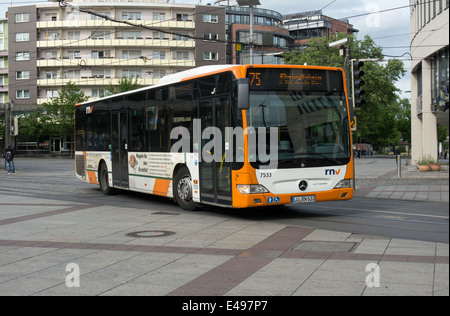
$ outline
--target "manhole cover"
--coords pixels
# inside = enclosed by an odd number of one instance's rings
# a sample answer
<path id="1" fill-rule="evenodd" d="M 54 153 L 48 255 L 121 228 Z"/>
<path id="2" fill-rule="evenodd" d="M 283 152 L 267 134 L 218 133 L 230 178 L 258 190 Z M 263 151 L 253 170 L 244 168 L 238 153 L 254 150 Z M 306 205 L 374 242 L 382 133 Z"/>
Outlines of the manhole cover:
<path id="1" fill-rule="evenodd" d="M 312 241 L 303 241 L 292 250 L 303 251 L 308 251 L 329 252 L 350 252 L 355 245 L 355 242 L 332 242 Z"/>
<path id="2" fill-rule="evenodd" d="M 169 231 L 140 231 L 136 232 L 132 232 L 125 235 L 129 237 L 140 238 L 148 238 L 161 237 L 173 235 L 175 234 L 175 232 Z"/>

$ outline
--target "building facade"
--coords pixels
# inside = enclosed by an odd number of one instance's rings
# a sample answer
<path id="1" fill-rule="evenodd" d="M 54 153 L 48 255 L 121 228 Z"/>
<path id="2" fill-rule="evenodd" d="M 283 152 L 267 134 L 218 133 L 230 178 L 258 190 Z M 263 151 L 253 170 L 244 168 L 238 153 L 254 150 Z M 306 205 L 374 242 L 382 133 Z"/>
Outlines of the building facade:
<path id="1" fill-rule="evenodd" d="M 104 2 L 97 0 L 67 0 L 67 6 L 60 7 L 58 3 L 50 3 L 9 7 L 9 96 L 17 111 L 26 112 L 58 96 L 61 87 L 70 82 L 76 84 L 88 97 L 97 98 L 104 96 L 108 84 L 117 85 L 121 78 L 137 78 L 141 86 L 155 85 L 165 75 L 204 65 L 249 63 L 249 44 L 250 12 L 248 7 L 239 7 L 229 2 L 206 6 L 171 3 L 165 0 L 115 0 Z M 279 63 L 280 59 L 272 56 L 290 49 L 292 38 L 282 26 L 282 16 L 279 12 L 256 8 L 254 19 L 254 63 Z M 235 43 L 242 43 L 242 52 L 236 52 Z"/>
<path id="2" fill-rule="evenodd" d="M 8 82 L 9 84 L 8 77 L 8 19 L 0 19 L 0 104 L 9 102 L 8 91 Z"/>
<path id="3" fill-rule="evenodd" d="M 14 107 L 14 116 L 29 112 L 59 96 L 60 89 L 70 82 L 76 85 L 91 99 L 103 97 L 109 85 L 117 85 L 122 78 L 138 79 L 139 86 L 156 85 L 163 76 L 199 66 L 224 64 L 249 63 L 249 47 L 250 11 L 248 7 L 238 7 L 235 1 L 219 1 L 214 5 L 197 5 L 170 3 L 166 0 L 66 0 L 67 5 L 61 6 L 56 2 L 12 6 L 8 8 L 8 17 L 5 24 L 9 24 L 9 29 L 4 30 L 4 41 L 8 50 L 0 50 L 0 61 L 9 59 L 4 68 L 0 67 L 0 76 L 9 77 L 8 86 L 3 87 Z M 273 56 L 289 49 L 293 39 L 282 26 L 282 15 L 275 11 L 256 8 L 254 18 L 254 63 L 278 63 L 281 59 Z M 52 151 L 70 150 L 70 143 L 56 134 L 45 144 Z M 243 51 L 236 52 L 235 43 L 242 43 Z"/>
<path id="4" fill-rule="evenodd" d="M 446 126 L 448 132 L 449 128 L 448 94 L 449 84 L 449 0 L 437 0 L 433 1 L 423 0 L 411 0 L 411 53 L 412 57 L 411 66 L 412 70 L 411 89 L 411 118 L 412 140 L 412 163 L 415 164 L 424 157 L 430 156 L 437 160 L 441 150 L 438 143 L 438 125 Z"/>
<path id="5" fill-rule="evenodd" d="M 227 64 L 250 64 L 250 46 L 253 42 L 253 64 L 278 64 L 282 62 L 279 55 L 291 49 L 293 45 L 293 40 L 289 33 L 282 25 L 282 15 L 278 12 L 261 8 L 254 8 L 253 29 L 253 41 L 250 40 L 250 7 L 228 6 L 226 10 L 227 53 Z M 236 44 L 240 45 L 240 50 L 236 48 Z"/>
<path id="6" fill-rule="evenodd" d="M 330 17 L 323 14 L 321 10 L 317 11 L 297 13 L 283 16 L 283 22 L 285 27 L 289 32 L 295 42 L 295 47 L 298 48 L 305 46 L 310 39 L 324 37 L 329 38 L 337 33 L 343 33 L 351 35 L 360 32 L 351 25 L 348 19 L 338 20 Z"/>
<path id="7" fill-rule="evenodd" d="M 163 75 L 195 67 L 195 26 L 196 6 L 171 4 L 147 0 L 132 2 L 92 2 L 88 0 L 73 0 L 68 7 L 61 7 L 56 3 L 9 7 L 9 14 L 9 93 L 16 110 L 28 110 L 57 96 L 60 88 L 70 81 L 78 86 L 88 96 L 95 98 L 102 97 L 108 84 L 116 85 L 121 78 L 138 78 L 138 83 L 143 86 L 156 84 Z M 88 10 L 99 15 L 81 12 L 77 9 Z M 115 20 L 125 21 L 131 24 L 120 23 Z M 101 16 L 109 17 L 116 20 L 105 19 Z"/>

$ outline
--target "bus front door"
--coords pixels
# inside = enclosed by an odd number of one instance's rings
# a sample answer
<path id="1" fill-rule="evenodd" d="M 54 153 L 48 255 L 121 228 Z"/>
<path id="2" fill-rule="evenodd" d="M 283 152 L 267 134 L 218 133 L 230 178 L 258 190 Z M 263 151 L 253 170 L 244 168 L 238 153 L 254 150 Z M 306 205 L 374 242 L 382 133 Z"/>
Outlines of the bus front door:
<path id="1" fill-rule="evenodd" d="M 128 114 L 129 113 L 125 112 L 112 113 L 112 139 L 111 143 L 112 147 L 111 149 L 112 155 L 112 165 L 113 181 L 114 187 L 129 189 L 128 164 Z"/>
<path id="2" fill-rule="evenodd" d="M 226 127 L 230 126 L 230 99 L 227 95 L 223 97 L 208 98 L 199 100 L 199 117 L 201 120 L 202 133 L 209 134 L 212 136 L 208 139 L 202 139 L 201 149 L 202 157 L 200 165 L 200 194 L 202 202 L 207 202 L 224 205 L 232 205 L 231 184 L 231 163 L 226 161 L 226 147 L 229 143 L 226 132 Z M 213 129 L 206 129 L 209 127 L 217 127 Z"/>

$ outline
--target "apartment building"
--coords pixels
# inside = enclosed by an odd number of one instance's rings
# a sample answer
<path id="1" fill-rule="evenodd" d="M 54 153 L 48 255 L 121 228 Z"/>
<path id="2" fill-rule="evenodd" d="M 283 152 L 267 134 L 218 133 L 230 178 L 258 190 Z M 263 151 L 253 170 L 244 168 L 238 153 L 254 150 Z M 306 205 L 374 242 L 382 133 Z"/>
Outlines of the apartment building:
<path id="1" fill-rule="evenodd" d="M 8 19 L 0 19 L 0 104 L 9 102 L 8 93 Z"/>
<path id="2" fill-rule="evenodd" d="M 443 148 L 439 148 L 437 126 L 441 125 L 446 126 L 449 132 L 449 112 L 448 108 L 449 98 L 449 53 L 449 0 L 411 0 L 411 53 L 412 57 L 411 64 L 412 71 L 411 86 L 411 101 L 412 157 L 413 165 L 428 155 L 436 159 Z"/>
<path id="3" fill-rule="evenodd" d="M 221 7 L 168 3 L 164 0 L 112 0 L 105 2 L 98 0 L 67 0 L 68 5 L 62 8 L 56 3 L 17 6 L 9 7 L 9 94 L 16 111 L 27 111 L 57 96 L 60 88 L 70 81 L 78 86 L 88 96 L 95 98 L 102 97 L 109 83 L 117 84 L 121 78 L 138 78 L 138 83 L 142 86 L 154 85 L 165 75 L 204 65 L 220 63 L 220 57 L 225 56 L 225 9 Z M 223 41 L 217 42 L 206 41 L 212 33 Z"/>
<path id="4" fill-rule="evenodd" d="M 305 46 L 310 39 L 324 37 L 329 38 L 337 33 L 343 33 L 351 35 L 360 32 L 351 25 L 348 19 L 340 19 L 340 20 L 324 15 L 320 9 L 316 11 L 302 12 L 283 16 L 283 22 L 289 33 L 293 38 L 295 42 L 295 47 L 298 48 Z"/>
<path id="5" fill-rule="evenodd" d="M 230 1 L 221 1 L 221 3 L 226 2 L 228 5 L 226 9 L 226 29 L 228 41 L 227 46 L 227 64 L 250 64 L 250 45 L 254 46 L 253 55 L 253 64 L 281 64 L 282 60 L 279 56 L 293 47 L 294 41 L 288 30 L 283 26 L 282 15 L 278 12 L 262 8 L 253 8 L 253 40 L 250 39 L 250 7 L 229 6 Z M 241 49 L 236 49 L 236 44 L 240 44 Z"/>

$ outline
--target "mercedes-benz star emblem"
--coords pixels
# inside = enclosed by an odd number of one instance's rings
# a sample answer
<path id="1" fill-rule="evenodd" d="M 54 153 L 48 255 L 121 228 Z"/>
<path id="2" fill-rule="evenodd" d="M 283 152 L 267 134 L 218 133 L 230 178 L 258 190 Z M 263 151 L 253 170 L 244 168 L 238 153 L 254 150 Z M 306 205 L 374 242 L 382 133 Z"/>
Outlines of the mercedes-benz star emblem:
<path id="1" fill-rule="evenodd" d="M 307 181 L 303 180 L 302 181 L 301 180 L 299 184 L 299 188 L 301 191 L 305 191 L 307 189 L 308 185 Z"/>

